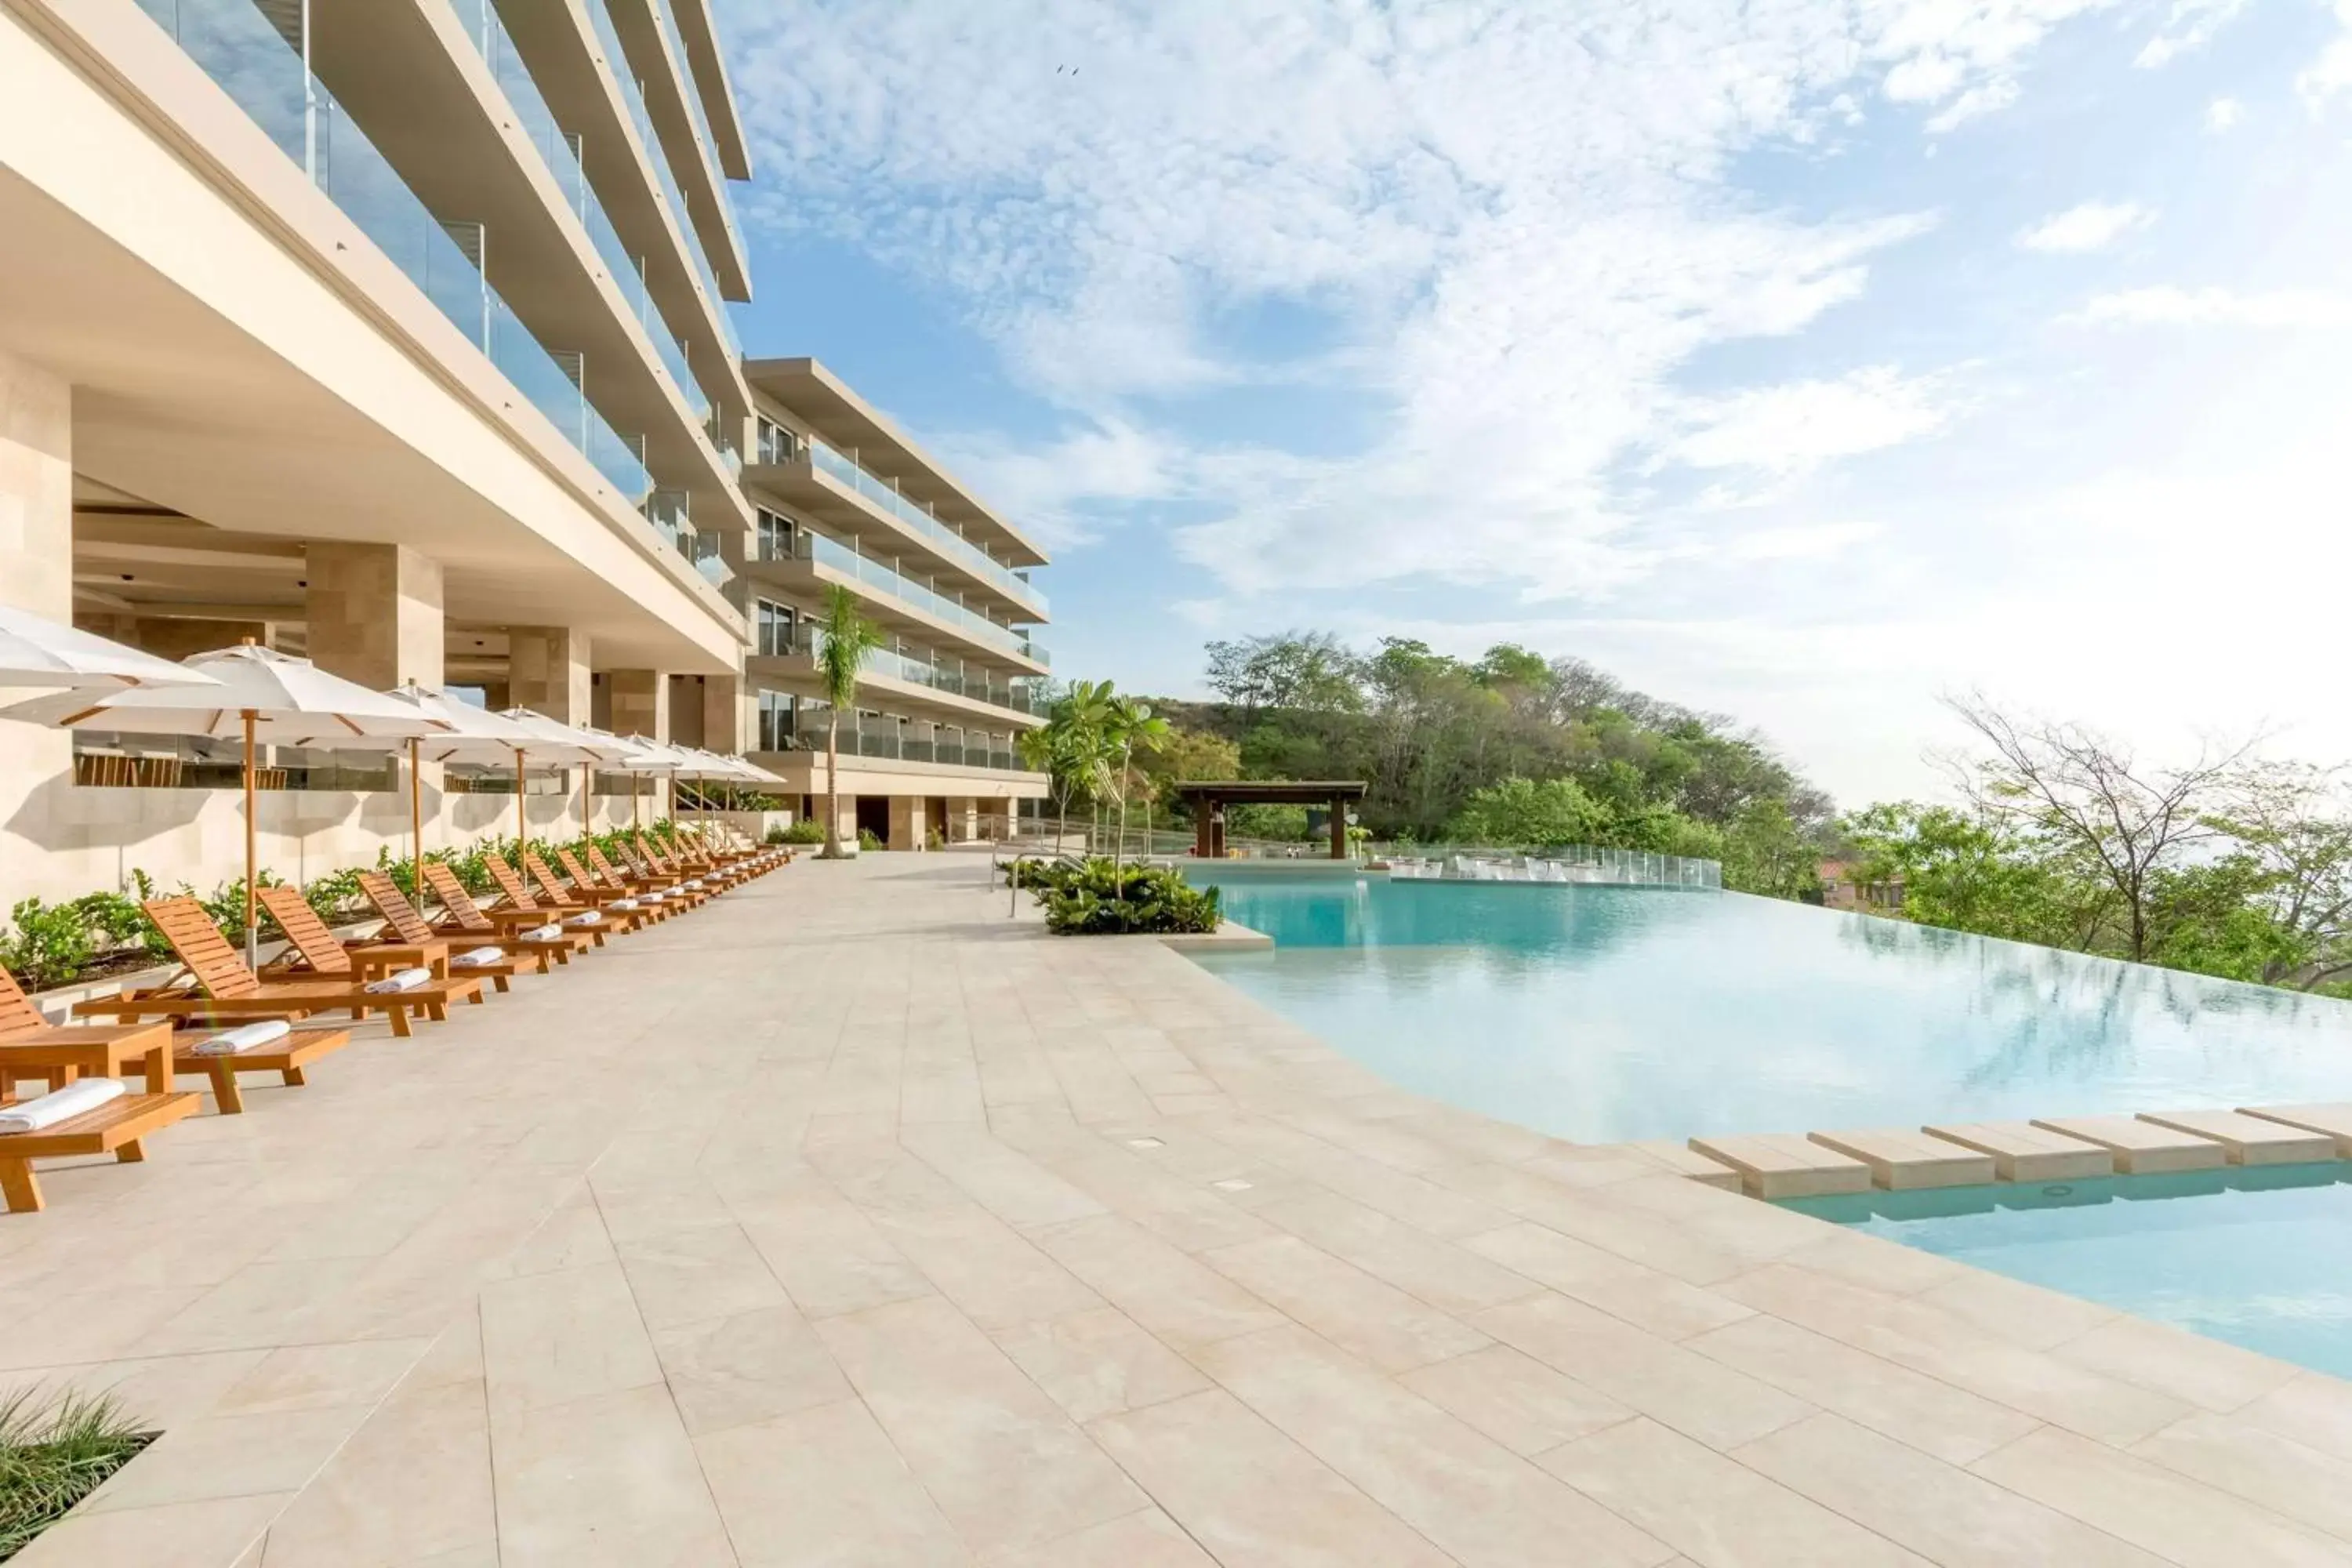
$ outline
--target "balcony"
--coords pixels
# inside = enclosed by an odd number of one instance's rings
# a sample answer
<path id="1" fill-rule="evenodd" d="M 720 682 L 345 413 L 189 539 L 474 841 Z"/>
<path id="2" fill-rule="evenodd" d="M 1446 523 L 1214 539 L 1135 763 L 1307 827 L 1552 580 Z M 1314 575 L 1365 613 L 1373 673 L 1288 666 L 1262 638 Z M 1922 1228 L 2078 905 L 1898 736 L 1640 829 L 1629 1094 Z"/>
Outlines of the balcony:
<path id="1" fill-rule="evenodd" d="M 306 69 L 302 58 L 250 0 L 137 0 L 141 6 L 309 176 L 315 184 L 601 473 L 632 508 L 643 506 L 655 486 L 635 442 L 621 436 L 585 398 L 577 381 L 523 323 L 451 231 L 467 234 L 468 225 L 445 225 L 417 196 L 332 94 Z"/>
<path id="2" fill-rule="evenodd" d="M 869 472 L 853 458 L 822 440 L 807 437 L 763 419 L 759 423 L 756 461 L 765 468 L 822 475 L 859 499 L 940 559 L 952 571 L 1006 601 L 1028 619 L 1043 620 L 1048 616 L 1048 597 L 1017 570 L 999 561 L 935 515 L 929 507 L 903 494 L 896 485 Z"/>
<path id="3" fill-rule="evenodd" d="M 1006 772 L 1029 772 L 1008 738 L 979 735 L 948 727 L 925 726 L 890 715 L 862 714 L 841 724 L 836 749 L 842 756 L 950 768 L 986 769 Z M 826 708 L 803 704 L 784 732 L 763 735 L 764 750 L 787 752 L 810 752 L 821 758 L 826 749 Z"/>
<path id="4" fill-rule="evenodd" d="M 724 562 L 719 534 L 697 531 L 692 521 L 688 496 L 677 490 L 657 489 L 646 500 L 642 511 L 657 533 L 715 589 L 732 580 L 734 573 Z"/>
<path id="5" fill-rule="evenodd" d="M 806 529 L 796 529 L 786 540 L 761 535 L 752 563 L 772 569 L 753 574 L 812 594 L 836 581 L 859 586 L 883 619 L 903 621 L 918 631 L 940 631 L 1003 657 L 1029 660 L 1042 670 L 1051 666 L 1045 652 L 1019 629 L 995 622 L 848 545 Z"/>
<path id="6" fill-rule="evenodd" d="M 1030 725 L 1045 716 L 1047 705 L 1032 679 L 961 667 L 957 662 L 927 657 L 922 650 L 903 647 L 870 649 L 861 663 L 863 677 L 876 682 L 878 693 L 929 708 L 929 717 L 961 722 L 975 719 Z M 814 682 L 819 634 L 811 623 L 802 620 L 784 626 L 761 626 L 756 636 L 750 673 L 785 681 Z"/>

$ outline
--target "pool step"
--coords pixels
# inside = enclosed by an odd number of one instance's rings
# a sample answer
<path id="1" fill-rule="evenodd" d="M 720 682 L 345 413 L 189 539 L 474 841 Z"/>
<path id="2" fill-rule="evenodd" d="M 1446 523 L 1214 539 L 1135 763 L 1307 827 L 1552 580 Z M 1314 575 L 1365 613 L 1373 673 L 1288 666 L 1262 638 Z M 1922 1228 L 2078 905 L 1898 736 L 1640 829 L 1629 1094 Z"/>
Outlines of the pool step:
<path id="1" fill-rule="evenodd" d="M 1669 1140 L 1654 1140 L 1625 1144 L 1622 1148 L 1671 1172 L 1705 1185 L 1735 1192 L 1741 1190 L 1741 1173 L 1732 1167 L 1700 1153 L 1691 1148 Z"/>
<path id="2" fill-rule="evenodd" d="M 2334 1140 L 2337 1158 L 2352 1159 L 2352 1104 L 2329 1104 L 2240 1108 L 2249 1116 L 2328 1135 Z"/>
<path id="3" fill-rule="evenodd" d="M 2111 1152 L 2116 1172 L 2137 1174 L 2172 1173 L 2218 1168 L 2229 1163 L 2227 1151 L 2216 1141 L 2128 1116 L 2103 1115 L 2034 1120 L 2032 1125 L 2103 1147 Z"/>
<path id="4" fill-rule="evenodd" d="M 2336 1155 L 2335 1139 L 2327 1133 L 2310 1131 L 2231 1110 L 2142 1112 L 2137 1120 L 2211 1140 L 2223 1147 L 2230 1163 L 2243 1165 L 2289 1164 L 2332 1160 Z"/>
<path id="5" fill-rule="evenodd" d="M 1995 1178 L 1995 1163 L 1990 1156 L 1928 1135 L 1926 1131 L 1899 1128 L 1812 1132 L 1810 1141 L 1864 1163 L 1875 1185 L 1895 1191 L 1990 1184 Z"/>
<path id="6" fill-rule="evenodd" d="M 1744 1190 L 1753 1196 L 1769 1199 L 1816 1196 L 1868 1191 L 1872 1184 L 1871 1168 L 1862 1161 L 1832 1150 L 1799 1134 L 1767 1134 L 1734 1137 L 1693 1137 L 1687 1142 L 1691 1150 L 1738 1171 Z"/>
<path id="7" fill-rule="evenodd" d="M 2112 1150 L 2030 1122 L 2013 1121 L 1936 1125 L 1923 1129 L 1927 1134 L 1990 1156 L 1999 1180 L 2023 1183 L 2067 1182 L 2114 1175 L 2116 1166 Z"/>

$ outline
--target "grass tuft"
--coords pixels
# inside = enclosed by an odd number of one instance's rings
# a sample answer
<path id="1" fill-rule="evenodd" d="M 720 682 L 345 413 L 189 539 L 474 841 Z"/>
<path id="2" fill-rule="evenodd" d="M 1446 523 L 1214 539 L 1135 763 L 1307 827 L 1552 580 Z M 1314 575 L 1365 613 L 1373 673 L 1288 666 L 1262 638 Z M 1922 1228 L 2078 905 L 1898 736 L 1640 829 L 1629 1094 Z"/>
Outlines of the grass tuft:
<path id="1" fill-rule="evenodd" d="M 51 1403 L 41 1400 L 38 1389 L 21 1389 L 0 1398 L 0 1562 L 13 1556 L 152 1440 L 110 1395 L 89 1395 L 68 1391 Z"/>

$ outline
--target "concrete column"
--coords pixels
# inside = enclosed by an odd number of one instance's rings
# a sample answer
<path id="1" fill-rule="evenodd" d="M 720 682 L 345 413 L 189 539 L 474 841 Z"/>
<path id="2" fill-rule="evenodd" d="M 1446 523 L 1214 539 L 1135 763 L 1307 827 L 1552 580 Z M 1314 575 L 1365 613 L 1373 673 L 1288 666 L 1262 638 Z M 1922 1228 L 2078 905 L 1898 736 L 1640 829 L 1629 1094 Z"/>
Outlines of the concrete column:
<path id="1" fill-rule="evenodd" d="M 737 755 L 750 750 L 749 700 L 739 676 L 707 676 L 702 686 L 701 744 L 708 749 L 727 755 Z"/>
<path id="2" fill-rule="evenodd" d="M 438 689 L 444 679 L 443 577 L 440 563 L 403 545 L 315 542 L 307 545 L 308 656 L 322 669 L 378 690 L 411 681 Z"/>
<path id="3" fill-rule="evenodd" d="M 669 739 L 668 682 L 662 671 L 638 669 L 619 669 L 604 671 L 609 698 L 611 730 L 621 735 L 641 735 L 659 742 Z"/>
<path id="4" fill-rule="evenodd" d="M 0 602 L 66 624 L 72 620 L 72 498 L 71 393 L 68 383 L 31 363 L 0 352 Z M 71 791 L 71 740 L 65 731 L 0 721 L 0 887 L 8 889 L 8 900 L 28 896 L 69 897 L 99 887 L 98 879 L 62 875 L 50 862 L 63 861 L 68 816 L 63 799 Z"/>
<path id="5" fill-rule="evenodd" d="M 270 623 L 159 617 L 138 617 L 133 636 L 124 639 L 156 657 L 177 661 L 193 654 L 237 646 L 248 638 L 259 646 L 270 646 Z"/>
<path id="6" fill-rule="evenodd" d="M 510 705 L 529 709 L 567 724 L 583 724 L 591 721 L 592 690 L 589 639 L 586 634 L 559 626 L 509 626 L 509 670 L 508 690 Z"/>
<path id="7" fill-rule="evenodd" d="M 950 842 L 967 842 L 978 837 L 978 801 L 973 797 L 951 797 L 947 799 L 948 837 Z"/>
<path id="8" fill-rule="evenodd" d="M 886 842 L 888 849 L 903 851 L 920 850 L 927 846 L 928 798 L 920 795 L 894 795 L 889 797 L 889 826 Z"/>

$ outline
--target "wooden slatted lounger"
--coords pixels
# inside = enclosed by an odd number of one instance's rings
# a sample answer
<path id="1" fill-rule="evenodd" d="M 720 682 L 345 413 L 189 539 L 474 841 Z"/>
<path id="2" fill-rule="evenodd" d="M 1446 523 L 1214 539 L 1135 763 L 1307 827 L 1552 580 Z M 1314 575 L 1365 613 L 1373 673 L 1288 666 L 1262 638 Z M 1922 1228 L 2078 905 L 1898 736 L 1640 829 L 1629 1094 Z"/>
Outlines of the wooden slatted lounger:
<path id="1" fill-rule="evenodd" d="M 530 851 L 524 857 L 526 872 L 551 899 L 574 906 L 586 906 L 599 910 L 634 929 L 661 917 L 663 912 L 657 907 L 635 906 L 622 909 L 614 906 L 628 900 L 628 896 L 578 879 L 567 879 L 557 875 L 537 851 Z"/>
<path id="2" fill-rule="evenodd" d="M 506 941 L 520 931 L 552 922 L 545 912 L 515 909 L 481 910 L 447 866 L 427 861 L 424 868 L 425 881 L 449 918 L 447 929 L 455 929 Z M 574 952 L 604 944 L 607 923 L 586 927 L 564 926 L 564 934 L 575 942 Z"/>
<path id="3" fill-rule="evenodd" d="M 572 876 L 572 885 L 580 896 L 601 900 L 600 907 L 608 907 L 613 900 L 636 898 L 637 894 L 617 878 L 606 879 L 581 863 L 580 859 L 568 848 L 558 848 L 555 853 L 559 861 Z M 659 902 L 646 902 L 628 911 L 617 911 L 629 914 L 638 924 L 649 924 L 667 918 L 677 911 Z"/>
<path id="4" fill-rule="evenodd" d="M 120 1047 L 124 1057 L 143 1047 L 152 1052 L 164 1044 L 170 1031 L 168 1021 L 140 1024 L 52 1026 L 4 966 L 0 968 L 0 1100 L 13 1097 L 16 1081 L 36 1079 L 48 1085 L 59 1081 L 56 1069 L 47 1066 L 11 1068 L 9 1043 L 49 1045 L 67 1041 Z M 150 1086 L 160 1090 L 168 1085 L 160 1079 Z"/>
<path id="5" fill-rule="evenodd" d="M 404 941 L 469 939 L 472 933 L 436 932 L 385 874 L 368 870 L 358 875 L 359 887 L 384 921 L 387 929 Z M 592 945 L 589 938 L 567 935 L 553 939 L 528 939 L 510 933 L 499 943 L 515 955 L 499 964 L 467 966 L 467 973 L 509 976 L 520 973 L 527 963 L 536 973 L 548 973 L 551 964 L 567 964 L 572 952 Z M 499 989 L 507 989 L 502 980 Z"/>
<path id="6" fill-rule="evenodd" d="M 648 876 L 632 865 L 628 872 L 617 871 L 596 845 L 590 843 L 585 851 L 589 863 L 605 879 L 607 885 L 625 888 L 634 898 L 646 898 L 669 885 L 667 881 Z M 682 911 L 687 906 L 687 900 L 663 897 L 653 900 L 652 907 L 660 910 L 664 917 Z"/>
<path id="7" fill-rule="evenodd" d="M 668 866 L 650 851 L 641 836 L 636 840 L 634 851 L 625 841 L 620 846 L 623 855 L 642 870 L 652 887 L 664 894 L 669 901 L 679 902 L 691 909 L 715 896 L 709 889 L 688 889 L 682 885 L 686 879 L 683 872 Z"/>
<path id="8" fill-rule="evenodd" d="M 207 1054 L 195 1049 L 211 1034 L 203 1032 L 188 1034 L 176 1047 L 174 1058 L 178 1071 L 203 1073 L 209 1081 L 220 1115 L 242 1114 L 244 1106 L 238 1075 L 244 1072 L 276 1071 L 286 1087 L 303 1087 L 307 1082 L 305 1069 L 316 1060 L 350 1044 L 350 1028 L 338 1026 L 296 1026 L 287 1035 L 262 1047 L 244 1052 Z"/>
<path id="9" fill-rule="evenodd" d="M 196 1111 L 200 1097 L 193 1092 L 176 1090 L 169 1093 L 126 1094 L 84 1113 L 36 1131 L 0 1134 L 0 1189 L 11 1212 L 35 1212 L 45 1205 L 31 1163 L 35 1159 L 112 1153 L 120 1163 L 137 1163 L 144 1160 L 143 1137 Z"/>
<path id="10" fill-rule="evenodd" d="M 373 1011 L 386 1014 L 395 1037 L 410 1036 L 410 1013 L 420 1011 L 437 1021 L 446 1018 L 445 996 L 436 992 L 374 994 L 351 980 L 324 979 L 265 981 L 251 971 L 193 897 L 149 900 L 142 906 L 194 980 L 194 986 L 175 985 L 76 1003 L 76 1016 L 111 1016 L 130 1021 L 155 1017 L 242 1021 L 273 1017 L 298 1019 L 312 1013 L 348 1009 L 356 1020 Z"/>
<path id="11" fill-rule="evenodd" d="M 265 911 L 285 934 L 312 975 L 363 983 L 367 979 L 332 932 L 293 887 L 258 889 L 257 899 Z M 396 994 L 415 999 L 436 994 L 445 1007 L 451 1001 L 466 1000 L 478 1005 L 486 1000 L 480 978 L 470 974 L 436 978 Z M 504 976 L 495 976 L 503 991 Z"/>
<path id="12" fill-rule="evenodd" d="M 511 910 L 533 913 L 543 921 L 561 922 L 572 917 L 604 912 L 583 904 L 562 900 L 543 900 L 535 897 L 522 879 L 504 859 L 495 853 L 485 853 L 484 863 L 501 890 L 503 901 L 490 911 L 495 917 Z M 618 914 L 606 915 L 603 923 L 613 923 Z"/>

